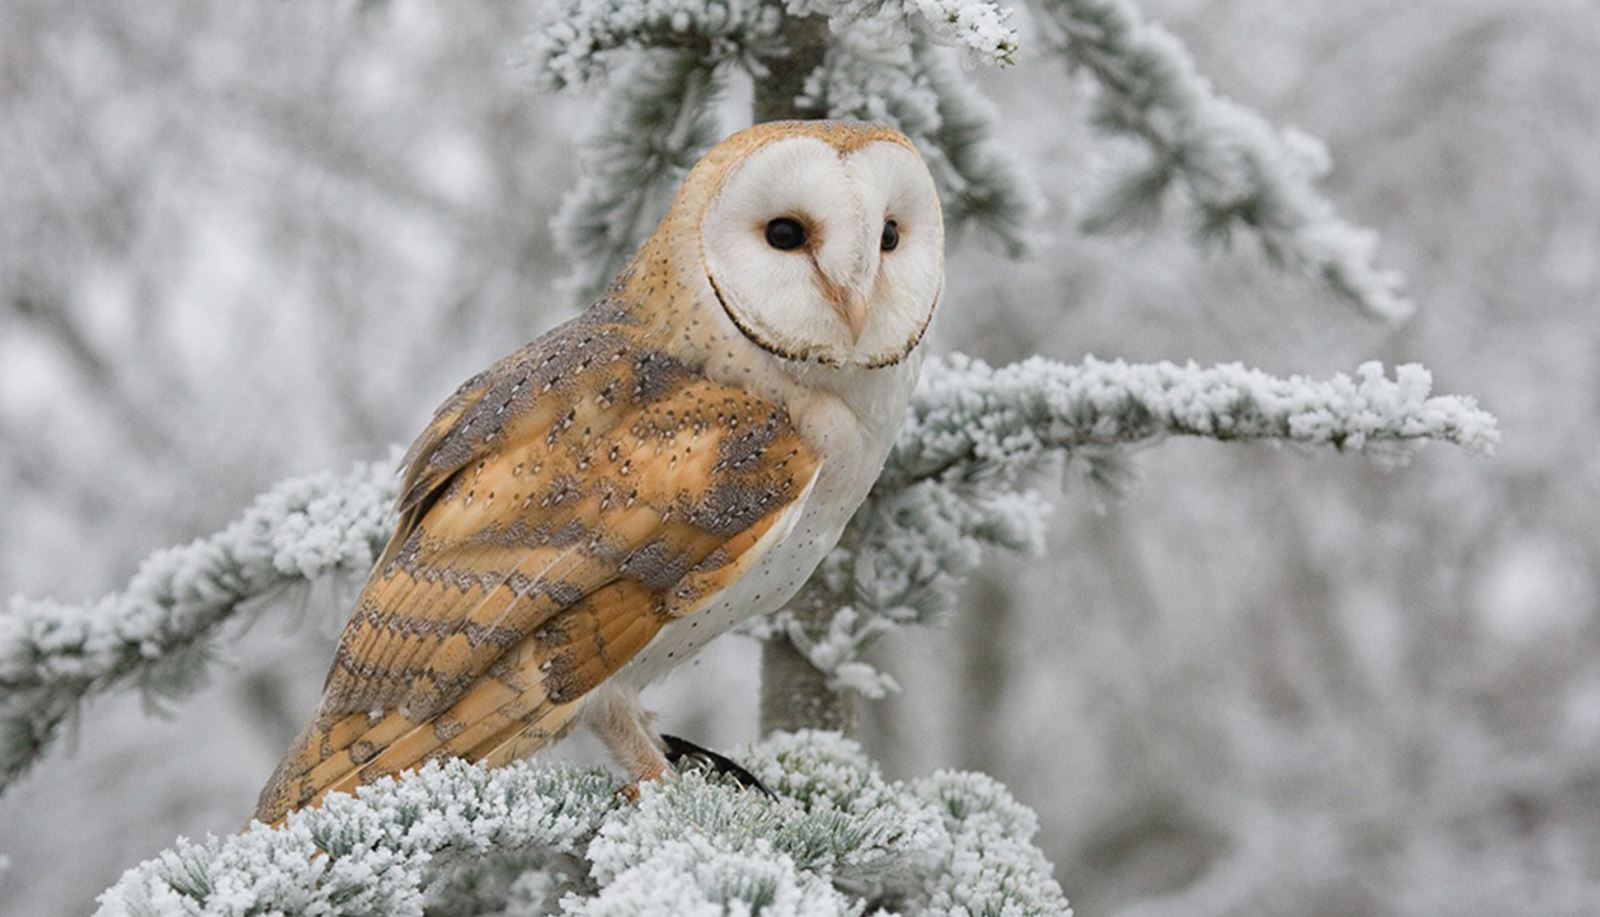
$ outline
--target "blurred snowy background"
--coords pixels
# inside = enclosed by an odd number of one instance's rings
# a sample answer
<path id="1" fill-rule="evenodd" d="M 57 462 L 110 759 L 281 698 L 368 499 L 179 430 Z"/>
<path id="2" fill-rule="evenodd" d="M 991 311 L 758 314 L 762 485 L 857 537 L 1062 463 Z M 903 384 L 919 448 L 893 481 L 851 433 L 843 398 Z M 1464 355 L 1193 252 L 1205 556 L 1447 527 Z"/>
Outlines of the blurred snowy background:
<path id="1" fill-rule="evenodd" d="M 946 628 L 896 633 L 877 657 L 906 690 L 868 709 L 863 739 L 895 777 L 956 765 L 990 772 L 1041 813 L 1041 842 L 1080 915 L 1584 914 L 1600 910 L 1600 255 L 1600 12 L 1589 0 L 1351 0 L 1151 0 L 1143 5 L 1181 36 L 1224 92 L 1326 139 L 1337 162 L 1327 192 L 1349 217 L 1383 232 L 1386 262 L 1407 272 L 1420 315 L 1398 331 L 1364 321 L 1315 285 L 1276 273 L 1248 246 L 1205 257 L 1172 225 L 1118 239 L 1086 238 L 1071 228 L 1086 169 L 1103 150 L 1082 128 L 1058 63 L 1026 59 L 1011 71 L 974 74 L 1002 109 L 1001 135 L 1029 165 L 1047 201 L 1036 257 L 1019 265 L 976 245 L 956 245 L 936 345 L 1003 363 L 1031 354 L 1245 362 L 1275 373 L 1326 376 L 1372 358 L 1429 365 L 1441 392 L 1474 393 L 1501 418 L 1505 441 L 1488 462 L 1436 447 L 1399 471 L 1260 448 L 1174 441 L 1140 457 L 1144 486 L 1102 515 L 1083 491 L 1063 495 L 1047 555 L 994 561 Z M 217 529 L 274 480 L 376 456 L 410 436 L 455 383 L 567 315 L 548 223 L 574 176 L 584 100 L 537 95 L 509 63 L 538 14 L 533 5 L 384 2 L 237 5 L 0 0 L 0 494 L 0 591 L 82 600 L 119 586 L 150 550 Z M 79 914 L 124 869 L 186 835 L 234 831 L 316 695 L 353 583 L 262 611 L 208 690 L 153 717 L 130 695 L 91 704 L 75 738 L 0 800 L 0 914 Z M 725 748 L 754 737 L 757 646 L 732 637 L 655 692 L 670 730 Z"/>

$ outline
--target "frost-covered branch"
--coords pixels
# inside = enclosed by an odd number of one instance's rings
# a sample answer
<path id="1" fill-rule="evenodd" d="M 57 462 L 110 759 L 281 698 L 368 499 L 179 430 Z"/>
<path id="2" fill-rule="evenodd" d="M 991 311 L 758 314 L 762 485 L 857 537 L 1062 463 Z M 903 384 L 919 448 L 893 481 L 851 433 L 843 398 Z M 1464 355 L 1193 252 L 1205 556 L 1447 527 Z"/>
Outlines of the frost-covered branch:
<path id="1" fill-rule="evenodd" d="M 1391 380 L 1380 362 L 1363 363 L 1354 378 L 1341 373 L 1324 382 L 1299 375 L 1283 379 L 1236 363 L 1208 367 L 1175 363 L 1133 364 L 1089 358 L 1073 366 L 1037 356 L 996 370 L 982 362 L 959 355 L 928 365 L 904 428 L 878 486 L 897 490 L 919 480 L 972 481 L 1012 475 L 1048 450 L 1125 447 L 1175 435 L 1226 440 L 1268 440 L 1374 454 L 1387 461 L 1401 461 L 1426 441 L 1450 442 L 1484 455 L 1499 441 L 1496 420 L 1468 396 L 1432 396 L 1432 375 L 1419 364 L 1402 365 Z"/>
<path id="2" fill-rule="evenodd" d="M 1376 234 L 1343 221 L 1315 186 L 1331 167 L 1327 151 L 1318 140 L 1293 129 L 1279 130 L 1255 112 L 1219 94 L 1198 71 L 1190 54 L 1167 30 L 1146 20 L 1131 0 L 1035 0 L 1042 31 L 1073 68 L 1088 73 L 1099 87 L 1093 121 L 1110 134 L 1134 140 L 1143 153 L 1113 181 L 1085 222 L 1092 229 L 1136 224 L 1159 209 L 1173 185 L 1181 186 L 1201 238 L 1226 240 L 1237 225 L 1251 227 L 1271 259 L 1320 279 L 1367 314 L 1388 320 L 1402 320 L 1413 312 L 1399 274 L 1375 265 Z"/>
<path id="3" fill-rule="evenodd" d="M 530 38 L 529 64 L 537 80 L 548 90 L 584 85 L 606 72 L 612 51 L 663 49 L 686 52 L 707 68 L 735 59 L 757 73 L 756 59 L 784 51 L 778 38 L 783 17 L 781 6 L 752 0 L 572 0 Z"/>
<path id="4" fill-rule="evenodd" d="M 914 48 L 926 74 L 928 87 L 935 95 L 938 123 L 922 148 L 939 182 L 946 223 L 953 230 L 972 223 L 1002 242 L 1009 257 L 1019 257 L 1027 253 L 1026 230 L 1038 211 L 1036 190 L 1019 161 L 995 135 L 996 114 L 992 105 L 950 60 L 919 45 Z"/>
<path id="5" fill-rule="evenodd" d="M 642 242 L 666 208 L 677 181 L 722 132 L 715 109 L 727 62 L 735 61 L 760 77 L 770 63 L 790 60 L 782 46 L 798 15 L 823 14 L 836 28 L 823 65 L 807 75 L 797 115 L 879 121 L 897 127 L 915 140 L 933 168 L 952 228 L 971 222 L 994 234 L 1014 256 L 1024 252 L 1022 228 L 1034 209 L 1019 166 L 992 137 L 994 116 L 987 102 L 923 36 L 966 47 L 969 53 L 998 62 L 1016 46 L 1006 11 L 989 2 L 791 4 L 785 19 L 775 7 L 754 4 L 685 8 L 673 1 L 637 3 L 581 2 L 534 36 L 530 67 L 550 89 L 584 84 L 606 72 L 609 87 L 582 145 L 588 170 L 565 200 L 555 225 L 558 242 L 574 267 L 567 282 L 576 302 L 588 302 Z"/>
<path id="6" fill-rule="evenodd" d="M 997 65 L 1013 63 L 1018 44 L 1010 10 L 991 0 L 790 0 L 786 4 L 746 0 L 571 0 L 530 38 L 530 64 L 545 88 L 555 89 L 583 85 L 607 71 L 610 54 L 624 50 L 671 49 L 690 53 L 707 66 L 736 60 L 758 77 L 766 75 L 761 60 L 785 56 L 784 23 L 814 15 L 826 18 L 835 34 L 846 34 L 868 19 L 893 25 L 904 44 L 914 31 L 942 44 L 963 48 L 974 60 Z"/>
<path id="7" fill-rule="evenodd" d="M 1206 368 L 1168 363 L 1138 365 L 1089 359 L 1074 366 L 1037 357 L 999 369 L 959 356 L 927 365 L 904 429 L 870 498 L 856 514 L 844 539 L 808 584 L 802 599 L 838 609 L 824 630 L 803 628 L 786 615 L 758 625 L 758 635 L 781 629 L 830 680 L 831 687 L 879 697 L 894 684 L 862 660 L 865 650 L 879 635 L 905 623 L 934 621 L 951 608 L 956 584 L 975 571 L 987 549 L 1032 550 L 1043 544 L 1047 504 L 1027 489 L 1029 474 L 1059 460 L 1115 493 L 1134 479 L 1124 460 L 1129 451 L 1174 435 L 1230 441 L 1261 440 L 1364 454 L 1389 464 L 1402 462 L 1425 441 L 1451 442 L 1482 455 L 1499 440 L 1494 418 L 1465 396 L 1431 396 L 1431 375 L 1419 365 L 1401 366 L 1391 380 L 1378 362 L 1363 364 L 1355 378 L 1341 374 L 1326 382 L 1296 376 L 1285 380 L 1235 364 Z"/>
<path id="8" fill-rule="evenodd" d="M 1430 397 L 1431 377 L 1419 366 L 1401 367 L 1391 381 L 1376 362 L 1328 381 L 1278 378 L 1236 365 L 1210 367 L 1089 361 L 1074 366 L 1037 358 L 998 369 L 959 356 L 927 366 L 904 428 L 873 493 L 801 598 L 842 609 L 827 619 L 827 633 L 800 633 L 783 617 L 776 622 L 838 686 L 879 694 L 887 684 L 860 660 L 872 637 L 903 622 L 929 620 L 947 608 L 952 585 L 973 571 L 987 548 L 1029 549 L 1042 539 L 1045 504 L 1026 492 L 1027 474 L 1065 456 L 1102 482 L 1114 484 L 1126 477 L 1120 461 L 1128 450 L 1176 435 L 1225 440 L 1264 440 L 1368 454 L 1393 463 L 1429 439 L 1452 442 L 1481 453 L 1493 447 L 1497 435 L 1493 418 L 1465 397 Z M 364 574 L 389 532 L 388 507 L 394 496 L 390 462 L 360 465 L 344 478 L 323 474 L 287 481 L 260 497 L 242 519 L 216 535 L 150 557 L 124 591 L 83 605 L 15 598 L 0 622 L 0 781 L 8 784 L 42 753 L 81 700 L 133 680 L 155 695 L 178 695 L 189 689 L 216 627 L 252 600 L 294 583 L 335 573 Z"/>
<path id="9" fill-rule="evenodd" d="M 633 55 L 619 70 L 582 144 L 587 168 L 574 189 L 565 198 L 553 225 L 558 245 L 574 266 L 565 283 L 575 302 L 589 303 L 644 241 L 667 206 L 681 178 L 721 135 L 714 108 L 723 83 L 717 72 L 689 53 L 657 50 Z"/>
<path id="10" fill-rule="evenodd" d="M 208 648 L 220 625 L 253 602 L 294 584 L 337 574 L 365 576 L 393 527 L 388 511 L 396 490 L 391 461 L 359 464 L 345 476 L 323 473 L 286 480 L 257 498 L 240 519 L 216 534 L 147 557 L 124 590 L 83 605 L 13 597 L 0 620 L 0 788 L 9 785 L 57 738 L 62 726 L 86 697 L 131 682 L 152 698 L 187 694 L 210 659 Z"/>
<path id="11" fill-rule="evenodd" d="M 808 77 L 797 105 L 809 117 L 874 121 L 895 127 L 916 143 L 938 184 L 947 227 L 953 232 L 971 223 L 999 240 L 1010 255 L 1019 256 L 1026 251 L 1024 229 L 1036 211 L 1030 184 L 1019 164 L 995 137 L 993 107 L 968 81 L 947 53 L 919 39 L 908 40 L 891 16 L 882 15 L 858 20 L 834 38 L 822 65 Z"/>
<path id="12" fill-rule="evenodd" d="M 789 0 L 787 7 L 791 15 L 819 14 L 827 18 L 831 29 L 841 38 L 855 31 L 865 22 L 891 26 L 900 44 L 909 44 L 913 28 L 939 44 L 963 48 L 972 60 L 991 65 L 1013 64 L 1018 47 L 1018 34 L 1011 24 L 1012 10 L 991 0 Z"/>
<path id="13" fill-rule="evenodd" d="M 638 802 L 624 802 L 612 780 L 602 773 L 522 761 L 490 772 L 457 760 L 329 798 L 321 808 L 293 813 L 281 829 L 256 824 L 243 834 L 178 845 L 129 871 L 101 897 L 99 915 L 254 913 L 374 914 L 559 913 L 589 915 L 659 915 L 753 913 L 815 917 L 864 913 L 1055 915 L 1068 913 L 1066 900 L 1033 840 L 1037 819 L 1001 786 L 983 775 L 945 772 L 907 783 L 886 781 L 856 745 L 832 733 L 774 735 L 743 755 L 746 765 L 775 793 L 775 799 L 694 774 L 641 786 Z"/>

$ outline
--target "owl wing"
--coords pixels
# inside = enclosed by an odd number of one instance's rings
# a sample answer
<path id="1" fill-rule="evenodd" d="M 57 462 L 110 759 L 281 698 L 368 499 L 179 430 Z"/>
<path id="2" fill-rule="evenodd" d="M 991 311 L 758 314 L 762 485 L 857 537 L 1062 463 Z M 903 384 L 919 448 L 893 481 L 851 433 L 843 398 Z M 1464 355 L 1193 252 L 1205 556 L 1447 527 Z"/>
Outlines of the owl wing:
<path id="1" fill-rule="evenodd" d="M 592 313 L 555 331 L 472 380 L 446 402 L 408 455 L 398 505 L 400 522 L 341 637 L 319 709 L 261 794 L 256 817 L 274 823 L 290 810 L 434 758 L 458 756 L 497 764 L 539 746 L 566 728 L 580 699 L 646 645 L 667 621 L 702 607 L 791 530 L 819 464 L 782 409 L 739 389 L 713 382 L 634 340 L 639 335 L 625 320 Z"/>

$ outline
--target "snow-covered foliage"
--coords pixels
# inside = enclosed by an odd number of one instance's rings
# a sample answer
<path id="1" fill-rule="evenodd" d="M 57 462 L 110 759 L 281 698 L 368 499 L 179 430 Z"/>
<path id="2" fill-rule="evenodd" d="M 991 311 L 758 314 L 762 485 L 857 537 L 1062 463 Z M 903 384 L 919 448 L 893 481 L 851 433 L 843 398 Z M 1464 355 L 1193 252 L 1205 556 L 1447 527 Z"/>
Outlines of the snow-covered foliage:
<path id="1" fill-rule="evenodd" d="M 758 77 L 765 74 L 766 61 L 783 57 L 788 50 L 782 38 L 783 19 L 816 15 L 826 18 L 835 34 L 847 34 L 866 20 L 892 25 L 902 42 L 908 41 L 914 31 L 942 44 L 961 47 L 976 60 L 997 65 L 1013 63 L 1018 35 L 1010 23 L 1011 11 L 992 0 L 791 0 L 783 5 L 747 0 L 572 0 L 562 6 L 530 39 L 530 63 L 542 85 L 552 89 L 584 85 L 607 71 L 612 52 L 675 48 L 695 54 L 707 67 L 737 60 Z"/>
<path id="2" fill-rule="evenodd" d="M 1147 20 L 1130 0 L 1035 0 L 1043 32 L 1073 67 L 1088 74 L 1098 91 L 1092 122 L 1106 132 L 1133 141 L 1132 161 L 1113 178 L 1085 221 L 1091 229 L 1123 227 L 1150 220 L 1174 185 L 1181 186 L 1195 230 L 1202 239 L 1226 241 L 1238 225 L 1252 228 L 1270 258 L 1322 281 L 1366 313 L 1394 322 L 1408 317 L 1415 307 L 1403 294 L 1400 274 L 1375 265 L 1376 234 L 1342 220 L 1314 185 L 1332 167 L 1328 151 L 1319 140 L 1295 129 L 1277 129 L 1259 114 L 1222 95 L 1198 71 L 1188 51 L 1169 31 Z"/>
<path id="3" fill-rule="evenodd" d="M 860 509 L 841 543 L 809 583 L 803 600 L 836 609 L 824 633 L 810 633 L 789 614 L 756 624 L 758 634 L 780 628 L 839 689 L 877 697 L 893 687 L 893 680 L 864 662 L 864 652 L 878 636 L 908 622 L 932 622 L 951 609 L 958 583 L 977 569 L 988 549 L 1037 550 L 1043 543 L 1049 503 L 1027 490 L 1028 475 L 1055 461 L 1098 487 L 1102 496 L 1120 496 L 1135 479 L 1125 460 L 1129 452 L 1171 436 L 1194 436 L 1226 441 L 1261 441 L 1366 454 L 1385 464 L 1402 463 L 1426 441 L 1447 441 L 1484 455 L 1499 441 L 1495 419 L 1468 397 L 1431 395 L 1432 377 L 1419 365 L 1400 366 L 1391 380 L 1377 362 L 1362 365 L 1355 378 L 1340 374 L 1328 381 L 1276 377 L 1235 364 L 1206 368 L 1168 363 L 1138 365 L 1093 359 L 1071 366 L 1036 357 L 998 370 L 960 355 L 928 364 L 901 436 L 868 502 Z"/>
<path id="4" fill-rule="evenodd" d="M 824 637 L 802 633 L 787 616 L 753 625 L 755 634 L 786 633 L 840 689 L 880 696 L 888 680 L 860 660 L 874 637 L 902 623 L 933 620 L 949 607 L 953 585 L 977 568 L 985 549 L 1031 550 L 1042 542 L 1047 504 L 1027 491 L 1026 473 L 1057 457 L 1075 458 L 1092 480 L 1119 486 L 1129 478 L 1119 456 L 1167 436 L 1197 436 L 1226 441 L 1263 440 L 1365 453 L 1393 463 L 1429 439 L 1487 452 L 1497 438 L 1494 419 L 1463 396 L 1430 397 L 1431 377 L 1419 366 L 1402 366 L 1391 381 L 1376 362 L 1361 366 L 1358 379 L 1280 379 L 1241 366 L 1133 365 L 1089 359 L 1077 367 L 1037 358 L 999 369 L 957 355 L 929 365 L 879 483 L 802 597 L 836 609 Z M 388 532 L 393 463 L 364 463 L 342 478 L 325 474 L 287 480 L 259 498 L 240 520 L 218 534 L 152 556 L 123 591 L 84 606 L 15 597 L 0 624 L 0 728 L 4 728 L 0 778 L 8 784 L 45 750 L 80 700 L 131 679 L 152 696 L 170 696 L 190 689 L 206 659 L 206 642 L 227 617 L 294 582 L 367 571 Z"/>
<path id="5" fill-rule="evenodd" d="M 780 7 L 753 0 L 573 0 L 559 8 L 530 39 L 529 67 L 543 88 L 554 89 L 584 85 L 607 72 L 613 52 L 664 49 L 687 51 L 708 67 L 740 58 L 753 67 L 761 57 L 784 52 L 778 37 L 783 14 Z M 605 110 L 598 117 L 609 121 L 624 113 Z"/>
<path id="6" fill-rule="evenodd" d="M 222 622 L 293 584 L 335 575 L 365 576 L 393 527 L 388 508 L 396 492 L 389 462 L 361 463 L 343 477 L 326 472 L 286 480 L 260 496 L 237 521 L 215 534 L 150 555 L 123 590 L 86 605 L 14 597 L 0 620 L 0 787 L 10 783 L 57 738 L 64 722 L 86 697 L 132 681 L 153 701 L 191 691 L 209 660 L 208 647 Z"/>
<path id="7" fill-rule="evenodd" d="M 590 302 L 648 236 L 684 174 L 722 134 L 713 112 L 723 78 L 695 55 L 680 51 L 657 50 L 638 53 L 620 66 L 602 107 L 614 116 L 594 119 L 583 142 L 589 169 L 563 201 L 561 210 L 553 222 L 559 246 L 573 266 L 564 283 L 573 302 Z"/>
<path id="8" fill-rule="evenodd" d="M 327 915 L 564 914 L 624 917 L 735 914 L 829 917 L 867 913 L 919 915 L 1062 915 L 1070 911 L 1048 863 L 1032 843 L 1038 820 L 993 779 L 949 771 L 906 783 L 887 781 L 854 743 L 829 732 L 773 735 L 743 756 L 776 798 L 694 773 L 638 787 L 638 800 L 629 801 L 602 772 L 523 761 L 491 772 L 458 760 L 377 782 L 354 797 L 335 794 L 321 808 L 294 813 L 276 830 L 256 822 L 242 834 L 179 844 L 128 872 L 99 899 L 102 917 L 311 913 Z"/>
<path id="9" fill-rule="evenodd" d="M 903 34 L 903 26 L 889 11 L 851 21 L 849 28 L 836 34 L 821 64 L 807 76 L 796 108 L 811 117 L 875 121 L 892 125 L 916 142 L 938 183 L 947 225 L 955 231 L 971 224 L 993 236 L 1011 254 L 1018 257 L 1027 250 L 1025 232 L 1039 206 L 1030 183 L 1019 165 L 997 138 L 994 112 L 946 51 Z"/>
<path id="10" fill-rule="evenodd" d="M 902 44 L 909 44 L 914 26 L 939 44 L 964 48 L 972 60 L 993 65 L 1013 64 L 1018 47 L 1018 34 L 1011 24 L 1012 10 L 990 0 L 790 0 L 786 7 L 790 15 L 818 14 L 827 18 L 835 36 L 844 37 L 866 22 L 893 28 L 896 39 Z"/>
<path id="11" fill-rule="evenodd" d="M 986 0 L 917 0 L 908 3 L 804 2 L 787 6 L 744 2 L 711 5 L 675 2 L 619 3 L 608 0 L 579 0 L 532 36 L 528 65 L 539 84 L 552 89 L 586 85 L 605 75 L 609 85 L 583 142 L 587 172 L 570 193 L 553 223 L 559 244 L 574 266 L 565 285 L 576 303 L 589 301 L 650 232 L 684 173 L 723 132 L 714 107 L 730 63 L 758 77 L 787 54 L 780 37 L 785 16 L 823 15 L 834 29 L 823 63 L 807 77 L 797 105 L 807 116 L 881 121 L 905 131 L 929 159 L 946 203 L 946 221 L 954 228 L 971 223 L 994 235 L 1013 255 L 1024 251 L 1022 228 L 1035 208 L 1018 165 L 995 141 L 990 108 L 948 59 L 928 42 L 963 46 L 969 56 L 992 63 L 1008 63 L 1017 45 L 1007 10 Z"/>
<path id="12" fill-rule="evenodd" d="M 715 129 L 704 86 L 724 64 L 737 64 L 759 80 L 791 53 L 785 45 L 785 23 L 812 16 L 825 18 L 832 34 L 820 62 L 806 77 L 795 108 L 809 117 L 855 118 L 890 123 L 911 137 L 931 162 L 953 229 L 971 222 L 991 232 L 1014 256 L 1024 252 L 1023 230 L 1038 205 L 1017 163 L 1000 148 L 986 101 L 929 43 L 961 47 L 969 59 L 996 65 L 1013 63 L 1020 42 L 1009 9 L 989 0 L 792 0 L 782 7 L 750 0 L 573 0 L 531 38 L 530 68 L 546 88 L 581 87 L 608 73 L 614 86 L 595 114 L 586 160 L 598 165 L 568 197 L 555 226 L 577 267 L 569 285 L 580 299 L 593 294 L 665 207 L 667 193 Z M 1323 144 L 1297 129 L 1278 129 L 1257 113 L 1217 93 L 1172 33 L 1147 20 L 1129 0 L 1036 0 L 1044 41 L 1097 86 L 1092 122 L 1129 142 L 1133 150 L 1083 222 L 1091 230 L 1136 224 L 1158 214 L 1170 188 L 1181 187 L 1198 236 L 1226 242 L 1240 225 L 1252 229 L 1271 259 L 1322 281 L 1369 314 L 1396 321 L 1412 313 L 1398 274 L 1375 266 L 1376 234 L 1343 221 L 1315 186 L 1331 166 Z M 628 64 L 642 53 L 656 59 Z"/>

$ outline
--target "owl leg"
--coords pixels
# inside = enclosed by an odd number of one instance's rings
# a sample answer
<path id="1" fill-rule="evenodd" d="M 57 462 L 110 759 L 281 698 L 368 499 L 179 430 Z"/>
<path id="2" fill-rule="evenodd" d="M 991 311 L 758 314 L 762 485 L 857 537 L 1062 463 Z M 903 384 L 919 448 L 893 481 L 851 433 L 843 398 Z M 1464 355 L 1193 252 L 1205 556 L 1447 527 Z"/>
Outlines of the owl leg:
<path id="1" fill-rule="evenodd" d="M 601 686 L 597 696 L 584 709 L 584 721 L 604 743 L 614 759 L 635 782 L 658 779 L 671 769 L 660 738 L 649 725 L 650 715 L 641 707 L 637 693 L 612 686 Z"/>
<path id="2" fill-rule="evenodd" d="M 638 782 L 659 779 L 667 773 L 693 770 L 725 776 L 747 789 L 755 789 L 771 799 L 774 795 L 749 771 L 725 756 L 676 736 L 658 735 L 651 726 L 652 715 L 643 709 L 636 692 L 617 686 L 601 686 L 583 710 L 583 720 L 603 742 L 617 764 L 625 770 L 632 782 L 621 791 L 629 797 L 636 797 Z"/>

